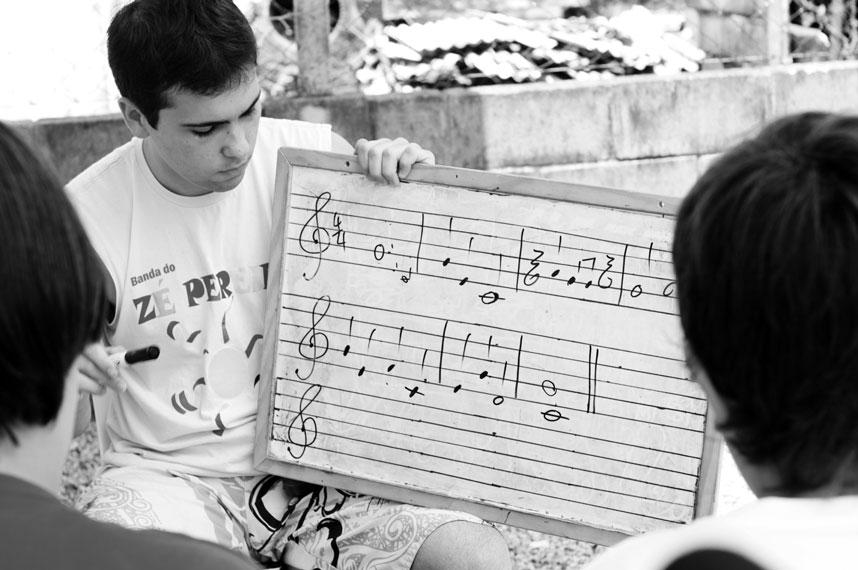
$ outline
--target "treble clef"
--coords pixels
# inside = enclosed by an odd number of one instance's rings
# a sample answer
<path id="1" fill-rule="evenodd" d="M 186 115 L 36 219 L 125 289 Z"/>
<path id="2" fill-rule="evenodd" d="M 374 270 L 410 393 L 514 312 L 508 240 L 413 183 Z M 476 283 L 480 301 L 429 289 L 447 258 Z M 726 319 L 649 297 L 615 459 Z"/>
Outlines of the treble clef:
<path id="1" fill-rule="evenodd" d="M 317 331 L 316 327 L 318 326 L 327 314 L 331 301 L 329 296 L 325 295 L 316 300 L 312 310 L 311 319 L 311 325 L 302 338 L 298 346 L 298 350 L 300 355 L 311 362 L 311 367 L 306 376 L 301 375 L 298 369 L 295 370 L 296 375 L 302 380 L 306 380 L 312 376 L 315 368 L 316 361 L 327 353 L 329 346 L 329 341 L 327 335 L 323 332 Z"/>
<path id="2" fill-rule="evenodd" d="M 303 277 L 308 281 L 313 279 L 319 271 L 323 254 L 330 246 L 331 239 L 328 230 L 324 227 L 320 226 L 320 215 L 331 200 L 331 194 L 328 192 L 324 192 L 316 197 L 315 206 L 313 213 L 303 226 L 300 233 L 299 240 L 299 245 L 304 252 L 316 257 L 316 265 L 310 276 L 303 272 Z"/>
<path id="3" fill-rule="evenodd" d="M 302 457 L 308 447 L 314 443 L 317 437 L 317 426 L 315 418 L 311 417 L 305 417 L 304 413 L 315 400 L 321 392 L 321 386 L 314 384 L 307 388 L 300 400 L 298 414 L 293 418 L 288 427 L 287 434 L 288 442 L 294 444 L 298 449 L 298 454 L 294 453 L 289 445 L 287 449 L 294 459 L 298 459 Z M 296 432 L 296 436 L 301 439 L 293 438 L 293 432 Z"/>

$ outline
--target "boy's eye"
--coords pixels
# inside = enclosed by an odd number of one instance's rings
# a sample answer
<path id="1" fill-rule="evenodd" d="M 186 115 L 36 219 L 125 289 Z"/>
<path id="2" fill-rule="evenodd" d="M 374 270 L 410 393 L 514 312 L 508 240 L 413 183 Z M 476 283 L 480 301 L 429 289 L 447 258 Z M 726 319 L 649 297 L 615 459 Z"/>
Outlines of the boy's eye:
<path id="1" fill-rule="evenodd" d="M 214 131 L 214 127 L 210 127 L 202 129 L 192 129 L 191 132 L 196 136 L 202 138 L 211 135 Z"/>

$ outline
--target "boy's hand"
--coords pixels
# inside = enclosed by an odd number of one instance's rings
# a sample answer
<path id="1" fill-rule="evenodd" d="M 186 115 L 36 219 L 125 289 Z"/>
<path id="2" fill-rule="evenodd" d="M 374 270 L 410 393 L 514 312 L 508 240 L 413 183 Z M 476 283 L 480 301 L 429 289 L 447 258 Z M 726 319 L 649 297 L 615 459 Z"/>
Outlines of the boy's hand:
<path id="1" fill-rule="evenodd" d="M 81 374 L 80 391 L 98 395 L 103 394 L 108 389 L 113 389 L 122 393 L 127 387 L 125 380 L 121 378 L 118 366 L 109 359 L 109 355 L 123 351 L 122 347 L 114 346 L 106 347 L 100 343 L 93 343 L 85 348 L 82 354 L 77 360 L 75 364 Z"/>
<path id="2" fill-rule="evenodd" d="M 93 418 L 93 412 L 91 396 L 104 394 L 107 389 L 113 389 L 122 393 L 127 387 L 125 380 L 121 378 L 120 372 L 117 364 L 110 360 L 109 355 L 123 351 L 123 347 L 106 347 L 100 343 L 93 343 L 85 348 L 83 352 L 76 359 L 73 365 L 75 373 L 75 379 L 79 393 L 73 436 L 76 437 L 83 433 Z"/>
<path id="3" fill-rule="evenodd" d="M 360 164 L 370 179 L 395 185 L 410 173 L 412 166 L 417 163 L 430 164 L 435 164 L 435 158 L 434 154 L 415 143 L 410 143 L 402 137 L 392 140 L 384 138 L 373 141 L 362 139 L 357 141 L 355 150 Z"/>

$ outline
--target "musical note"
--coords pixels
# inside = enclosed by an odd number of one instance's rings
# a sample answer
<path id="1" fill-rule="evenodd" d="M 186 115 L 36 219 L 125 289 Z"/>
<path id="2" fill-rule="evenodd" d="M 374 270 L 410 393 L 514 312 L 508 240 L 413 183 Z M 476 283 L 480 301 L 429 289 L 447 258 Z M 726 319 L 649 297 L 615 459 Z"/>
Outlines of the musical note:
<path id="1" fill-rule="evenodd" d="M 590 262 L 590 270 L 595 271 L 596 257 L 588 257 L 590 258 L 581 259 L 578 263 L 578 270 L 580 275 L 581 267 L 582 263 Z M 585 285 L 585 289 L 591 287 L 593 283 L 592 279 L 589 279 Z"/>
<path id="2" fill-rule="evenodd" d="M 677 323 L 669 238 L 670 218 L 653 217 L 640 227 L 624 223 L 636 214 L 584 206 L 559 203 L 534 215 L 513 196 L 500 212 L 420 193 L 423 183 L 415 183 L 415 197 L 379 204 L 374 194 L 344 191 L 335 182 L 326 188 L 301 187 L 291 197 L 288 231 L 283 268 L 277 370 L 293 370 L 298 361 L 301 374 L 278 377 L 274 436 L 305 464 L 348 456 L 372 466 L 377 459 L 399 480 L 442 474 L 479 496 L 492 497 L 496 487 L 561 510 L 570 502 L 596 511 L 615 504 L 614 516 L 633 516 L 649 520 L 649 500 L 693 511 L 693 491 L 701 466 L 691 442 L 702 441 L 706 403 L 688 380 L 680 352 L 654 338 L 672 338 L 661 325 Z M 662 449 L 649 445 L 652 435 L 666 434 Z M 325 386 L 323 406 L 310 386 Z M 304 280 L 295 268 L 301 259 L 307 268 Z M 533 481 L 538 481 L 539 499 L 532 494 Z M 321 256 L 327 238 L 332 246 Z M 327 271 L 318 272 L 322 258 Z"/>
<path id="3" fill-rule="evenodd" d="M 416 395 L 424 396 L 425 394 L 419 390 L 419 386 L 415 386 L 411 388 L 405 388 L 408 392 L 408 398 L 412 398 Z"/>
<path id="4" fill-rule="evenodd" d="M 449 321 L 445 321 L 444 324 L 440 342 L 439 360 L 438 367 L 438 382 L 442 384 L 443 372 L 443 360 L 444 356 L 445 346 L 447 331 L 449 325 Z"/>
<path id="5" fill-rule="evenodd" d="M 386 253 L 385 246 L 380 243 L 375 246 L 373 251 L 373 255 L 376 261 L 382 261 Z"/>
<path id="6" fill-rule="evenodd" d="M 543 391 L 547 396 L 552 397 L 556 396 L 558 391 L 555 383 L 551 379 L 547 379 L 542 382 L 541 386 Z"/>
<path id="7" fill-rule="evenodd" d="M 500 300 L 505 300 L 495 291 L 488 291 L 478 296 L 482 303 L 486 305 L 490 305 Z"/>

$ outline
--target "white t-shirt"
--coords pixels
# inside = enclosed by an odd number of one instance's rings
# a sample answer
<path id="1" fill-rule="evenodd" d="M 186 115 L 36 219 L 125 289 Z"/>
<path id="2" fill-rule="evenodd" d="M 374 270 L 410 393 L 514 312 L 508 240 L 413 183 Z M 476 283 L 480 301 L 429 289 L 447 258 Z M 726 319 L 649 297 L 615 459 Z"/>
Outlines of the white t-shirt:
<path id="1" fill-rule="evenodd" d="M 654 532 L 626 540 L 608 549 L 586 566 L 586 570 L 661 570 L 681 554 L 702 548 L 722 548 L 742 554 L 764 568 L 775 570 L 851 570 L 858 567 L 858 496 L 846 496 L 836 498 L 812 499 L 764 498 L 723 516 L 714 516 L 701 519 L 681 528 Z"/>
<path id="2" fill-rule="evenodd" d="M 269 250 L 277 148 L 287 146 L 331 150 L 331 126 L 261 118 L 255 152 L 241 185 L 229 192 L 190 197 L 172 194 L 155 179 L 144 158 L 141 139 L 134 139 L 111 153 L 70 182 L 67 187 L 95 248 L 110 273 L 117 292 L 117 314 L 107 331 L 108 342 L 131 349 L 156 343 L 162 350 L 159 359 L 125 368 L 128 390 L 121 394 L 110 393 L 96 409 L 105 464 L 153 466 L 201 476 L 253 475 L 252 458 L 266 289 L 272 278 L 268 273 Z"/>

